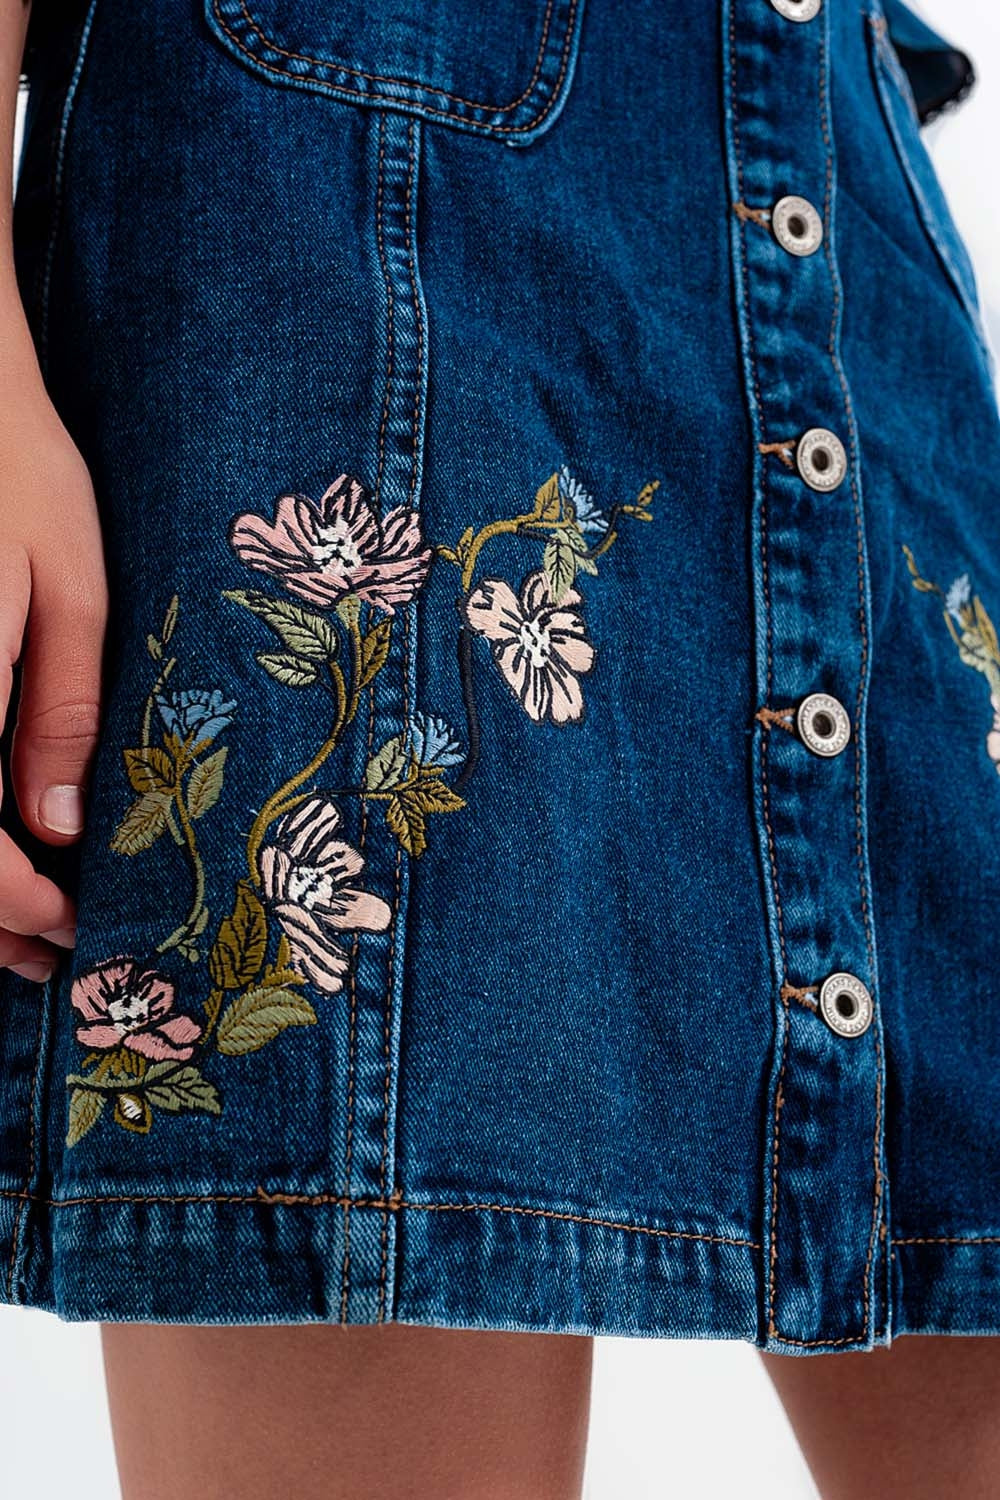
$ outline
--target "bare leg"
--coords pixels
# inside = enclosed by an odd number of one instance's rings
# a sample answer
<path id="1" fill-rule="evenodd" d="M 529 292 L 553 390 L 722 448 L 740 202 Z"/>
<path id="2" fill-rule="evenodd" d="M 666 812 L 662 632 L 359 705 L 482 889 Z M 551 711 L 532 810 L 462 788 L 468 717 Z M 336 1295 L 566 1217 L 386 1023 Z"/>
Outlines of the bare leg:
<path id="1" fill-rule="evenodd" d="M 592 1340 L 580 1336 L 472 1331 L 402 1326 L 189 1327 L 173 1325 L 107 1324 L 102 1327 L 104 1358 L 123 1500 L 285 1500 L 579 1500 L 589 1411 Z"/>
<path id="2" fill-rule="evenodd" d="M 995 1500 L 1000 1493 L 1000 1337 L 937 1337 L 906 1335 L 886 1349 L 800 1357 L 766 1354 L 761 1358 L 782 1401 L 823 1500 L 940 1500 L 944 1496 L 973 1500 Z"/>

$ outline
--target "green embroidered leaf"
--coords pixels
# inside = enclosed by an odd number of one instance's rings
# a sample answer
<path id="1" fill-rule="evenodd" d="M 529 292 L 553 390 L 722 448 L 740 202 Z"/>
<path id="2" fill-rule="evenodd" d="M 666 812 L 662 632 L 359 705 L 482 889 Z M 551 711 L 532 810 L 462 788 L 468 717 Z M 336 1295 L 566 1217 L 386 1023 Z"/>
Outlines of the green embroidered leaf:
<path id="1" fill-rule="evenodd" d="M 187 803 L 188 811 L 192 819 L 199 819 L 216 803 L 221 792 L 227 749 L 223 747 L 195 766 L 188 783 L 187 794 Z"/>
<path id="2" fill-rule="evenodd" d="M 175 1064 L 167 1062 L 152 1065 L 146 1076 L 144 1097 L 152 1107 L 175 1111 L 197 1111 L 219 1114 L 221 1110 L 221 1099 L 215 1086 L 205 1078 L 194 1065 L 185 1065 L 178 1068 Z"/>
<path id="3" fill-rule="evenodd" d="M 562 510 L 558 473 L 554 472 L 543 484 L 536 493 L 535 502 L 535 514 L 538 519 L 546 521 L 557 520 L 561 518 Z"/>
<path id="4" fill-rule="evenodd" d="M 577 552 L 571 539 L 573 532 L 561 531 L 551 535 L 545 547 L 543 557 L 543 568 L 548 581 L 553 600 L 557 604 L 561 602 L 573 584 L 576 575 L 577 561 Z"/>
<path id="5" fill-rule="evenodd" d="M 267 938 L 267 923 L 263 905 L 247 881 L 242 881 L 238 883 L 233 913 L 222 921 L 214 944 L 209 956 L 209 972 L 214 987 L 225 990 L 237 988 L 255 978 L 264 963 Z"/>
<path id="6" fill-rule="evenodd" d="M 289 653 L 272 653 L 258 652 L 256 656 L 257 661 L 271 676 L 284 685 L 297 688 L 307 687 L 315 683 L 318 675 L 318 668 L 313 662 L 299 658 Z"/>
<path id="7" fill-rule="evenodd" d="M 291 967 L 287 961 L 268 966 L 261 975 L 258 988 L 281 989 L 293 986 L 300 986 L 307 983 L 306 977 Z"/>
<path id="8" fill-rule="evenodd" d="M 574 527 L 566 530 L 564 534 L 575 555 L 575 565 L 577 570 L 596 576 L 598 572 L 596 561 L 586 555 L 589 550 L 587 540 L 581 531 Z"/>
<path id="9" fill-rule="evenodd" d="M 386 804 L 386 822 L 404 850 L 418 858 L 426 849 L 426 818 L 418 802 L 413 799 L 409 790 L 404 790 L 392 797 Z"/>
<path id="10" fill-rule="evenodd" d="M 158 661 L 162 658 L 163 648 L 161 643 L 153 634 L 148 634 L 146 640 L 147 649 L 149 654 L 154 660 Z"/>
<path id="11" fill-rule="evenodd" d="M 204 1002 L 203 1007 L 207 1020 L 207 1029 L 210 1030 L 214 1027 L 221 1009 L 223 998 L 223 991 L 214 988 Z"/>
<path id="12" fill-rule="evenodd" d="M 175 769 L 170 756 L 161 748 L 150 746 L 124 750 L 123 754 L 127 774 L 133 789 L 140 793 L 171 790 L 175 783 Z"/>
<path id="13" fill-rule="evenodd" d="M 70 1096 L 68 1114 L 68 1127 L 65 1143 L 67 1147 L 72 1147 L 95 1125 L 101 1114 L 105 1103 L 105 1096 L 91 1089 L 74 1088 Z"/>
<path id="14" fill-rule="evenodd" d="M 169 603 L 161 631 L 161 641 L 165 645 L 169 642 L 174 632 L 177 623 L 179 610 L 179 597 L 175 594 Z"/>
<path id="15" fill-rule="evenodd" d="M 398 785 L 406 776 L 409 759 L 405 734 L 397 734 L 388 740 L 369 761 L 365 771 L 364 784 L 366 790 L 373 792 L 387 790 Z"/>
<path id="16" fill-rule="evenodd" d="M 151 847 L 164 831 L 171 802 L 170 794 L 163 792 L 148 792 L 132 804 L 121 821 L 109 845 L 113 851 L 127 855 L 133 855 Z"/>
<path id="17" fill-rule="evenodd" d="M 286 1027 L 315 1024 L 317 1018 L 314 1010 L 307 1000 L 291 991 L 261 986 L 251 990 L 233 1000 L 220 1019 L 217 1032 L 217 1050 L 227 1055 L 240 1055 L 257 1050 L 272 1040 Z"/>
<path id="18" fill-rule="evenodd" d="M 386 662 L 390 650 L 392 619 L 387 617 L 378 622 L 362 639 L 361 648 L 361 664 L 357 686 L 358 690 L 370 683 Z"/>
<path id="19" fill-rule="evenodd" d="M 403 795 L 407 801 L 422 812 L 431 813 L 446 813 L 458 810 L 466 805 L 465 800 L 437 775 L 431 775 L 420 779 L 412 788 L 407 788 Z"/>
<path id="20" fill-rule="evenodd" d="M 452 548 L 442 545 L 438 545 L 436 549 L 438 556 L 444 560 L 453 564 L 459 561 L 457 552 Z"/>
<path id="21" fill-rule="evenodd" d="M 279 637 L 293 655 L 317 662 L 324 662 L 336 657 L 338 650 L 338 639 L 335 629 L 324 616 L 287 601 L 274 598 L 261 592 L 236 590 L 223 592 L 223 596 L 242 605 L 263 620 Z"/>

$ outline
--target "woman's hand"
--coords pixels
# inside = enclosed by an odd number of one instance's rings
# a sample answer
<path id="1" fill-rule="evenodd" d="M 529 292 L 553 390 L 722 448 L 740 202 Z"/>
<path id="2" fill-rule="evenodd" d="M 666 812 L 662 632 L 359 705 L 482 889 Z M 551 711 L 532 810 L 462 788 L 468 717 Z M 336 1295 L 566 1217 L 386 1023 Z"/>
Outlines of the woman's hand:
<path id="1" fill-rule="evenodd" d="M 73 841 L 82 831 L 87 773 L 98 730 L 101 660 L 107 611 L 107 595 L 99 524 L 89 471 L 46 395 L 32 351 L 20 337 L 14 340 L 22 354 L 5 357 L 0 404 L 0 724 L 11 710 L 12 666 L 22 660 L 21 686 L 11 757 L 11 786 L 2 787 L 2 796 L 14 795 L 24 824 L 41 840 L 58 846 Z M 51 881 L 34 870 L 27 856 L 7 834 L 0 832 L 0 964 L 41 982 L 53 971 L 58 947 L 74 944 L 74 903 Z"/>

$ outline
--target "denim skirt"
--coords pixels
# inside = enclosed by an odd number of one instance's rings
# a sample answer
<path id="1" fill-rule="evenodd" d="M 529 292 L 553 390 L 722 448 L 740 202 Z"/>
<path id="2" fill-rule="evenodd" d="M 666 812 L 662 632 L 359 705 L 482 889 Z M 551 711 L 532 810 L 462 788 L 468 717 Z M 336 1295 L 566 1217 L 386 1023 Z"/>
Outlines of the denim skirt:
<path id="1" fill-rule="evenodd" d="M 27 114 L 15 209 L 17 272 L 49 394 L 95 479 L 112 593 L 101 726 L 81 844 L 31 855 L 78 900 L 78 941 L 44 989 L 6 972 L 0 986 L 0 1293 L 71 1319 L 215 1323 L 349 1322 L 737 1339 L 788 1354 L 871 1348 L 906 1333 L 1000 1333 L 1000 420 L 974 272 L 925 148 L 924 124 L 969 91 L 973 62 L 894 0 L 339 0 L 39 0 L 26 59 Z"/>

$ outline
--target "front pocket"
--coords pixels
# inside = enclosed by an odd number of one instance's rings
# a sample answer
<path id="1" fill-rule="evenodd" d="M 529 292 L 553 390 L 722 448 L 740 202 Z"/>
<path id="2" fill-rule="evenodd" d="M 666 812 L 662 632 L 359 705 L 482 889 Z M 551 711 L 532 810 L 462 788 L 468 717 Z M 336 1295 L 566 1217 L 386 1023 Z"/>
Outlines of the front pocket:
<path id="1" fill-rule="evenodd" d="M 922 226 L 942 268 L 970 321 L 982 348 L 990 358 L 981 316 L 975 272 L 967 249 L 953 218 L 935 168 L 922 138 L 917 106 L 909 79 L 891 41 L 885 19 L 878 11 L 870 11 L 866 15 L 869 50 L 879 102 L 905 180 Z"/>
<path id="2" fill-rule="evenodd" d="M 574 68 L 584 0 L 494 0 L 482 5 L 459 4 L 459 0 L 202 0 L 208 25 L 223 45 L 245 65 L 273 82 L 311 90 L 349 103 L 401 110 L 443 124 L 489 136 L 511 145 L 529 144 L 551 125 L 565 100 Z"/>

